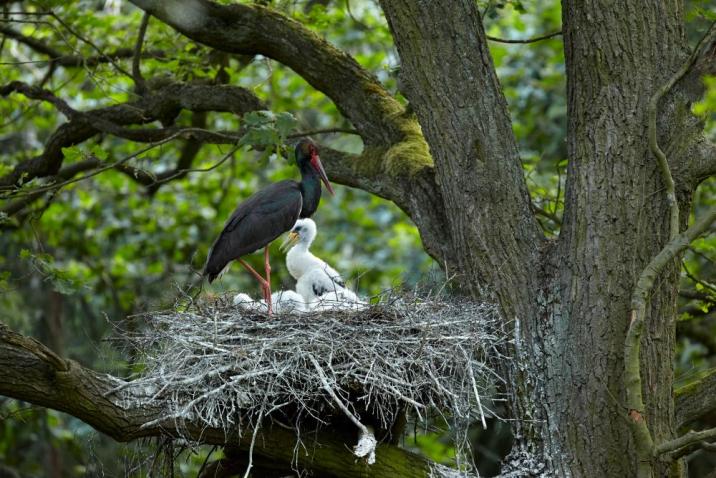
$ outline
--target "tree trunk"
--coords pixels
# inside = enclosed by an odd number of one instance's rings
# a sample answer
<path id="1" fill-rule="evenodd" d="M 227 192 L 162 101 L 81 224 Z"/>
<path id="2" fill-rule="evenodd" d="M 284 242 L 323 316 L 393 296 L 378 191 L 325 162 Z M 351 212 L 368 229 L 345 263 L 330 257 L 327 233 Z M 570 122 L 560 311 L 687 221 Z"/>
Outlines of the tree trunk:
<path id="1" fill-rule="evenodd" d="M 629 318 L 631 292 L 641 271 L 669 240 L 669 210 L 658 165 L 647 144 L 647 113 L 650 96 L 681 66 L 685 44 L 680 2 L 592 2 L 588 8 L 583 2 L 567 1 L 563 3 L 564 40 L 568 74 L 568 147 L 569 161 L 565 217 L 556 257 L 562 262 L 557 284 L 561 305 L 555 309 L 555 343 L 559 343 L 565 358 L 559 378 L 553 379 L 554 405 L 558 405 L 557 424 L 571 458 L 569 467 L 576 475 L 633 476 L 635 459 L 623 450 L 634 449 L 625 419 L 623 383 L 623 345 Z M 678 272 L 675 262 L 664 273 L 661 287 L 654 288 L 642 343 L 641 367 L 647 410 L 643 411 L 656 442 L 670 438 L 673 432 L 672 368 L 675 336 L 675 312 Z"/>
<path id="2" fill-rule="evenodd" d="M 669 211 L 660 170 L 647 142 L 649 96 L 677 70 L 685 59 L 682 11 L 679 2 L 564 2 L 563 23 L 568 72 L 569 164 L 564 224 L 558 241 L 547 241 L 538 234 L 531 214 L 507 111 L 487 48 L 475 2 L 421 2 L 382 0 L 401 59 L 401 81 L 422 126 L 436 164 L 437 180 L 448 216 L 451 257 L 474 295 L 485 282 L 492 286 L 508 324 L 515 324 L 515 359 L 509 372 L 517 392 L 513 412 L 523 423 L 516 430 L 523 449 L 545 458 L 547 467 L 559 476 L 634 476 L 636 461 L 624 403 L 623 354 L 633 286 L 641 271 L 669 239 Z M 672 437 L 673 431 L 672 366 L 675 335 L 674 319 L 678 268 L 674 262 L 654 289 L 642 343 L 642 374 L 647 410 L 643 411 L 656 442 Z M 684 217 L 688 212 L 688 194 L 682 194 Z M 655 467 L 657 476 L 665 473 L 664 467 Z M 665 129 L 679 131 L 674 121 Z M 416 218 L 419 229 L 428 229 Z"/>

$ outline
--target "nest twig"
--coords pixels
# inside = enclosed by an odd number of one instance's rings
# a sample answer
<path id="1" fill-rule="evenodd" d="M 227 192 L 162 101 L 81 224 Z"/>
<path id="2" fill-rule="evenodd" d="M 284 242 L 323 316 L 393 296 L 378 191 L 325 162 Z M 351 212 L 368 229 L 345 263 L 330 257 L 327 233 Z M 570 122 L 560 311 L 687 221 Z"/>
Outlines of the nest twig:
<path id="1" fill-rule="evenodd" d="M 388 429 L 407 408 L 419 423 L 436 413 L 465 435 L 469 424 L 491 414 L 486 405 L 500 378 L 494 373 L 493 360 L 506 358 L 501 355 L 506 341 L 495 306 L 459 300 L 422 299 L 417 297 L 389 297 L 363 310 L 321 312 L 298 315 L 266 315 L 243 311 L 231 305 L 229 299 L 192 305 L 189 310 L 145 314 L 147 329 L 129 339 L 142 355 L 146 368 L 130 385 L 151 391 L 149 400 L 161 400 L 168 408 L 161 420 L 188 419 L 236 433 L 249 428 L 258 429 L 261 419 L 288 411 L 295 427 L 309 417 L 315 423 L 326 423 L 330 414 L 348 417 L 361 431 L 362 437 L 368 431 L 363 423 Z"/>

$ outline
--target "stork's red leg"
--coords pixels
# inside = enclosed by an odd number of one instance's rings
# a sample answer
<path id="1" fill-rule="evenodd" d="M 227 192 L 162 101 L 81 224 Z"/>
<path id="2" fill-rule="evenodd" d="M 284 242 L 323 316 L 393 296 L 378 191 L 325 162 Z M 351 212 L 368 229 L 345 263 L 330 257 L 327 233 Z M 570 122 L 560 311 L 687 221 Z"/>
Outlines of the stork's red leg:
<path id="1" fill-rule="evenodd" d="M 261 287 L 264 298 L 268 306 L 268 311 L 271 315 L 271 300 L 270 283 L 265 279 L 258 273 L 246 262 L 242 259 L 237 260 L 252 274 L 259 283 Z"/>
<path id="2" fill-rule="evenodd" d="M 264 250 L 265 267 L 266 283 L 267 290 L 266 295 L 266 301 L 268 305 L 268 312 L 270 316 L 272 309 L 272 302 L 271 295 L 270 278 L 271 268 L 269 262 L 269 246 L 267 245 Z"/>

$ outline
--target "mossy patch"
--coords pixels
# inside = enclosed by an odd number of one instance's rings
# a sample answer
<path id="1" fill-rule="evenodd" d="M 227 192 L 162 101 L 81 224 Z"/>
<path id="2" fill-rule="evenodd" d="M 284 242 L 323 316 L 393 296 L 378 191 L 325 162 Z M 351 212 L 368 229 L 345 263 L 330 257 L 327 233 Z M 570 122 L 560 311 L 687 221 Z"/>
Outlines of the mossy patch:
<path id="1" fill-rule="evenodd" d="M 700 374 L 694 379 L 688 383 L 679 387 L 675 389 L 674 394 L 676 398 L 686 397 L 691 395 L 698 390 L 699 390 L 704 380 L 708 379 L 716 375 L 716 369 L 710 369 Z"/>
<path id="2" fill-rule="evenodd" d="M 370 178 L 380 174 L 388 174 L 392 176 L 413 176 L 425 168 L 433 166 L 433 161 L 419 124 L 415 117 L 398 119 L 400 131 L 404 133 L 403 139 L 388 148 L 367 145 L 362 153 L 361 158 L 354 163 L 354 172 Z"/>

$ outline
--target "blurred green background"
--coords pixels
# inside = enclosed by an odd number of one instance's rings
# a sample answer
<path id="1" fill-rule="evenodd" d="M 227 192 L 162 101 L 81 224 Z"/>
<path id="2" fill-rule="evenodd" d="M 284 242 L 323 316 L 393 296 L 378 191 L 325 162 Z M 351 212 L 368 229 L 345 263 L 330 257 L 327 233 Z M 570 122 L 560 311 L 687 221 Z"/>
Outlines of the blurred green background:
<path id="1" fill-rule="evenodd" d="M 252 131 L 248 143 L 269 145 L 258 152 L 248 145 L 227 156 L 230 146 L 203 145 L 191 167 L 208 168 L 226 160 L 210 171 L 195 172 L 150 191 L 120 171 L 112 170 L 67 186 L 12 217 L 0 217 L 0 319 L 14 329 L 39 339 L 61 354 L 99 370 L 127 377 L 137 366 L 115 336 L 114 329 L 142 327 L 130 315 L 170 306 L 201 269 L 209 247 L 236 204 L 269 182 L 298 176 L 288 149 L 279 146 L 299 133 L 332 128 L 351 129 L 327 98 L 286 67 L 266 58 L 219 54 L 186 39 L 156 20 L 151 20 L 143 48 L 166 52 L 163 57 L 142 60 L 142 75 L 151 81 L 218 81 L 247 87 L 265 100 L 272 113 L 241 118 L 225 113 L 181 114 L 176 124 L 199 124 L 208 129 L 235 131 L 248 124 Z M 507 44 L 491 40 L 490 46 L 510 107 L 526 175 L 539 220 L 548 236 L 559 234 L 566 165 L 566 112 L 564 55 L 560 35 L 534 44 Z M 358 190 L 336 185 L 336 197 L 325 196 L 315 217 L 319 235 L 312 250 L 342 273 L 362 296 L 371 296 L 389 288 L 438 286 L 445 280 L 440 266 L 423 252 L 415 225 L 393 204 Z M 154 441 L 118 445 L 72 417 L 0 397 L 0 477 L 148 476 L 150 468 L 168 470 L 162 444 Z M 1 2 L 1 23 L 66 54 L 90 56 L 133 45 L 142 17 L 141 11 L 121 0 Z M 370 0 L 263 1 L 298 20 L 352 55 L 402 101 L 397 82 L 399 59 L 377 2 Z M 0 85 L 16 79 L 48 88 L 80 111 L 134 99 L 133 83 L 111 63 L 88 66 L 48 68 L 47 57 L 4 35 L 0 43 Z M 684 259 L 678 357 L 675 366 L 679 384 L 688 383 L 716 363 L 716 235 L 695 242 Z M 38 155 L 48 137 L 65 119 L 50 105 L 15 95 L 0 99 L 0 175 L 7 173 L 18 161 Z M 528 38 L 561 30 L 561 9 L 558 0 L 479 1 L 488 35 L 501 38 Z M 487 431 L 475 426 L 471 438 L 480 472 L 489 475 L 509 447 L 509 425 L 492 420 Z M 99 136 L 65 151 L 65 166 L 83 160 L 89 152 L 104 160 L 116 161 L 137 152 L 144 146 L 110 136 Z M 455 454 L 448 434 L 437 423 L 433 429 L 406 436 L 404 445 L 447 464 Z M 128 165 L 158 173 L 174 168 L 184 143 L 176 140 L 129 160 Z M 688 38 L 694 44 L 716 15 L 709 1 L 687 1 Z M 236 265 L 207 292 L 244 291 L 259 298 L 259 288 L 249 275 Z M 195 476 L 211 447 L 182 450 L 176 445 L 173 467 L 179 476 Z M 716 140 L 716 78 L 708 78 L 706 97 L 692 110 L 705 119 L 711 140 Z M 319 142 L 347 152 L 361 152 L 360 137 L 345 133 L 313 134 Z M 293 287 L 276 243 L 272 248 L 273 289 Z M 713 179 L 701 185 L 693 208 L 696 214 L 716 201 L 716 185 Z M 692 476 L 699 476 L 716 463 L 700 455 L 692 460 Z M 129 70 L 130 58 L 115 62 Z M 250 261 L 258 268 L 262 257 L 256 254 Z M 24 187 L 32 188 L 42 184 L 35 179 Z"/>

